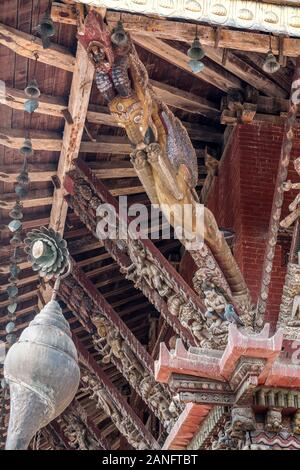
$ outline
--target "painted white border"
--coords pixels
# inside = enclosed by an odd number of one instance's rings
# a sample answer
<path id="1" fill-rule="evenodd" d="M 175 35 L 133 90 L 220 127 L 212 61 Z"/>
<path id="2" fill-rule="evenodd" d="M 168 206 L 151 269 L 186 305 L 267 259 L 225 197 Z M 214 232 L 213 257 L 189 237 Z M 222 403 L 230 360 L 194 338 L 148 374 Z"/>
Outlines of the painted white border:
<path id="1" fill-rule="evenodd" d="M 296 37 L 300 37 L 300 7 L 263 3 L 250 0 L 79 0 L 81 3 L 121 11 L 125 11 L 140 14 L 149 14 L 169 18 L 175 18 L 202 22 L 217 25 L 250 30 L 256 30 L 278 34 L 282 34 Z"/>

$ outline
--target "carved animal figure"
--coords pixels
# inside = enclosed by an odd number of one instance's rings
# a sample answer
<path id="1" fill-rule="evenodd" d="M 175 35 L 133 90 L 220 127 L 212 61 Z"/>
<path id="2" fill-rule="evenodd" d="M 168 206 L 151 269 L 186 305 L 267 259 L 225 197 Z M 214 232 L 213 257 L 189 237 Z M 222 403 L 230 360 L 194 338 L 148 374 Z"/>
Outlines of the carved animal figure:
<path id="1" fill-rule="evenodd" d="M 232 323 L 239 325 L 244 326 L 244 324 L 236 313 L 233 306 L 231 304 L 227 304 L 225 308 L 224 317 L 227 322 Z"/>
<path id="2" fill-rule="evenodd" d="M 152 203 L 160 203 L 164 209 L 165 216 L 174 227 L 182 228 L 182 216 L 185 204 L 192 208 L 188 223 L 185 220 L 183 243 L 192 253 L 202 236 L 202 229 L 197 222 L 198 198 L 195 189 L 198 179 L 197 158 L 186 130 L 165 104 L 159 100 L 149 82 L 147 71 L 141 62 L 128 34 L 123 30 L 120 35 L 120 24 L 118 32 L 110 33 L 101 16 L 92 10 L 86 19 L 85 34 L 77 37 L 86 49 L 89 57 L 96 69 L 96 81 L 98 89 L 107 102 L 110 112 L 116 119 L 119 125 L 124 127 L 133 147 L 131 158 L 137 173 Z M 234 295 L 247 295 L 247 289 L 242 276 L 223 235 L 219 230 L 213 214 L 205 207 L 204 214 L 204 239 L 211 249 L 227 280 Z"/>

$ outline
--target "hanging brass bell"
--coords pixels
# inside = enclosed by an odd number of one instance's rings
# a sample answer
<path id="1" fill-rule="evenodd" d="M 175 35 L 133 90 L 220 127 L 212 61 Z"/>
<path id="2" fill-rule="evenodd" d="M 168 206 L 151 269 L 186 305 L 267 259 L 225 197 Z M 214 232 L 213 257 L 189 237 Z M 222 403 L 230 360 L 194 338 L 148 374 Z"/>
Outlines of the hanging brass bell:
<path id="1" fill-rule="evenodd" d="M 23 199 L 24 198 L 27 196 L 28 192 L 27 188 L 21 185 L 17 185 L 15 188 L 15 191 L 19 198 Z"/>
<path id="2" fill-rule="evenodd" d="M 16 286 L 13 285 L 8 287 L 6 292 L 7 292 L 9 298 L 11 299 L 15 298 L 18 294 L 18 290 L 17 286 Z"/>
<path id="3" fill-rule="evenodd" d="M 10 239 L 10 244 L 13 246 L 17 246 L 21 244 L 22 242 L 21 235 L 20 231 L 16 231 L 18 232 L 15 232 L 14 236 Z"/>
<path id="4" fill-rule="evenodd" d="M 15 327 L 15 323 L 11 321 L 6 325 L 6 333 L 8 334 L 12 333 Z"/>
<path id="5" fill-rule="evenodd" d="M 113 44 L 120 46 L 123 46 L 127 44 L 128 42 L 128 36 L 124 29 L 123 25 L 121 21 L 118 21 L 117 26 L 115 27 L 111 36 L 111 40 Z"/>
<path id="6" fill-rule="evenodd" d="M 55 29 L 53 21 L 51 17 L 51 14 L 49 10 L 47 10 L 43 16 L 41 21 L 38 27 L 41 36 L 50 37 L 54 36 L 55 32 Z"/>
<path id="7" fill-rule="evenodd" d="M 49 48 L 51 43 L 49 38 L 55 35 L 55 29 L 54 24 L 52 20 L 50 10 L 47 10 L 42 18 L 41 23 L 37 26 L 37 30 L 40 35 L 42 42 L 44 50 L 45 49 Z"/>
<path id="8" fill-rule="evenodd" d="M 31 79 L 33 80 L 30 80 L 27 86 L 24 91 L 25 91 L 26 96 L 27 96 L 32 99 L 37 99 L 40 95 L 41 94 L 36 80 L 35 79 Z"/>
<path id="9" fill-rule="evenodd" d="M 11 264 L 9 268 L 10 272 L 13 277 L 17 279 L 17 277 L 19 274 L 21 270 L 19 266 L 16 264 Z"/>
<path id="10" fill-rule="evenodd" d="M 280 65 L 273 53 L 272 50 L 269 50 L 267 54 L 262 67 L 265 72 L 271 74 L 275 73 L 280 69 Z"/>
<path id="11" fill-rule="evenodd" d="M 202 59 L 205 55 L 205 53 L 198 38 L 196 37 L 193 42 L 191 47 L 188 49 L 187 54 L 190 59 L 198 61 Z"/>
<path id="12" fill-rule="evenodd" d="M 38 101 L 34 99 L 29 99 L 31 100 L 27 100 L 24 104 L 24 110 L 30 114 L 34 112 L 38 107 L 39 106 L 39 102 Z"/>
<path id="13" fill-rule="evenodd" d="M 15 232 L 19 230 L 21 228 L 22 224 L 19 219 L 13 219 L 8 225 L 9 230 L 14 233 Z"/>
<path id="14" fill-rule="evenodd" d="M 27 185 L 29 182 L 28 170 L 26 157 L 25 156 L 24 161 L 20 174 L 16 178 L 19 184 L 23 185 Z"/>
<path id="15" fill-rule="evenodd" d="M 18 201 L 17 201 L 13 208 L 9 213 L 9 217 L 13 219 L 17 219 L 19 220 L 23 218 L 22 206 L 20 202 Z"/>
<path id="16" fill-rule="evenodd" d="M 203 62 L 196 60 L 190 60 L 188 63 L 188 64 L 191 69 L 193 73 L 198 73 L 202 71 L 204 67 L 204 66 Z"/>
<path id="17" fill-rule="evenodd" d="M 7 309 L 9 313 L 9 318 L 15 318 L 15 315 L 14 315 L 18 305 L 17 302 L 14 302 L 10 303 L 7 307 Z"/>
<path id="18" fill-rule="evenodd" d="M 34 154 L 33 153 L 33 151 L 31 139 L 25 139 L 20 149 L 20 152 L 24 155 L 26 156 Z"/>
<path id="19" fill-rule="evenodd" d="M 13 252 L 10 258 L 10 262 L 13 263 L 19 263 L 23 261 L 24 256 L 22 256 L 22 252 L 20 248 L 18 247 L 16 247 Z"/>

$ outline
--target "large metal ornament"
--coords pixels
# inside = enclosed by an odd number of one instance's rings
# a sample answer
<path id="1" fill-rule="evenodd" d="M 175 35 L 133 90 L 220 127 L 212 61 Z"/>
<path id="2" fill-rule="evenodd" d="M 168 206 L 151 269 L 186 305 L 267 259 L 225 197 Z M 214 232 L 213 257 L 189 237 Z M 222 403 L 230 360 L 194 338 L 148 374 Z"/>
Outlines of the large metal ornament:
<path id="1" fill-rule="evenodd" d="M 53 232 L 55 231 L 42 226 L 41 229 L 37 229 L 27 233 L 27 237 L 25 241 L 26 248 L 25 249 L 28 254 L 28 259 L 32 264 L 32 269 L 35 271 L 39 271 L 39 275 L 43 277 L 48 277 L 48 278 L 60 276 L 64 271 L 65 273 L 68 263 L 68 253 L 66 241 L 61 237 L 59 233 Z"/>
<path id="2" fill-rule="evenodd" d="M 18 341 L 9 350 L 4 363 L 4 376 L 10 387 L 10 416 L 6 446 L 7 450 L 27 449 L 32 438 L 37 431 L 61 414 L 73 399 L 78 388 L 80 377 L 80 373 L 76 349 L 72 340 L 69 325 L 63 316 L 62 311 L 57 301 L 51 300 L 42 310 L 22 333 Z"/>

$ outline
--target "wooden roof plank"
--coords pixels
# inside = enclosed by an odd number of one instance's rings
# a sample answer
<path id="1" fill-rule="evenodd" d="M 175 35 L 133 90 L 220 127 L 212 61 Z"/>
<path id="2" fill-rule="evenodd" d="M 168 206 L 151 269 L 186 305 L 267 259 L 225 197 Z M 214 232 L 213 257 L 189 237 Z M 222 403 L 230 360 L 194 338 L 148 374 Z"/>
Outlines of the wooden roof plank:
<path id="1" fill-rule="evenodd" d="M 75 59 L 71 53 L 64 47 L 53 43 L 50 48 L 46 49 L 43 48 L 41 40 L 35 36 L 22 32 L 4 24 L 0 23 L 0 44 L 7 47 L 17 54 L 30 59 L 35 59 L 37 55 L 37 60 L 46 64 L 71 72 L 73 71 L 75 64 Z"/>

